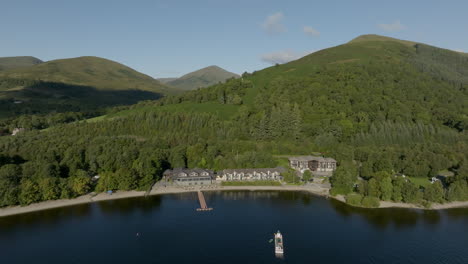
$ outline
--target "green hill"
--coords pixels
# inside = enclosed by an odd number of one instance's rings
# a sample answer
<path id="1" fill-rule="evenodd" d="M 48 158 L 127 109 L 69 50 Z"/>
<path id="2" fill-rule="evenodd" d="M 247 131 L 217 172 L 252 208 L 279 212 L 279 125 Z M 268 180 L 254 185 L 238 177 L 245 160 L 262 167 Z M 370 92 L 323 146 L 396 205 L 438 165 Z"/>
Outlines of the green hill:
<path id="1" fill-rule="evenodd" d="M 334 125 L 344 129 L 342 121 L 347 120 L 353 124 L 353 131 L 359 131 L 361 117 L 370 122 L 401 121 L 429 123 L 454 127 L 463 131 L 467 125 L 468 108 L 467 110 L 468 60 L 464 54 L 423 44 L 409 44 L 414 42 L 398 41 L 392 38 L 364 36 L 342 45 L 319 51 L 292 62 L 267 68 L 244 76 L 244 84 L 239 80 L 182 95 L 177 100 L 167 99 L 179 102 L 206 100 L 227 103 L 236 101 L 255 112 L 268 109 L 288 103 L 299 105 L 306 126 L 314 127 L 315 132 L 308 130 L 310 134 L 320 133 L 318 127 Z"/>
<path id="2" fill-rule="evenodd" d="M 42 61 L 34 57 L 28 56 L 19 56 L 17 57 L 0 57 L 0 71 L 19 68 L 31 66 L 42 63 Z"/>
<path id="3" fill-rule="evenodd" d="M 122 64 L 109 60 L 97 57 L 77 57 L 79 58 L 63 59 L 50 61 L 30 67 L 0 72 L 0 79 L 17 79 L 36 80 L 94 87 L 99 90 L 129 90 L 133 89 L 142 90 L 153 92 L 166 93 L 172 91 L 151 77 L 136 71 Z"/>
<path id="4" fill-rule="evenodd" d="M 136 71 L 126 66 L 110 60 L 96 57 L 78 57 L 78 58 L 55 60 L 42 63 L 37 65 L 7 70 L 0 72 L 0 99 L 3 103 L 0 107 L 0 116 L 10 116 L 25 113 L 35 113 L 55 111 L 81 111 L 91 109 L 96 109 L 113 105 L 132 104 L 142 100 L 157 99 L 164 95 L 176 93 L 176 89 L 167 87 L 151 77 Z M 20 104 L 13 102 L 22 102 Z"/>
<path id="5" fill-rule="evenodd" d="M 231 78 L 238 78 L 239 75 L 227 71 L 217 66 L 210 66 L 205 68 L 189 73 L 181 77 L 174 80 L 168 80 L 165 84 L 184 90 L 192 90 L 205 87 L 219 83 Z"/>

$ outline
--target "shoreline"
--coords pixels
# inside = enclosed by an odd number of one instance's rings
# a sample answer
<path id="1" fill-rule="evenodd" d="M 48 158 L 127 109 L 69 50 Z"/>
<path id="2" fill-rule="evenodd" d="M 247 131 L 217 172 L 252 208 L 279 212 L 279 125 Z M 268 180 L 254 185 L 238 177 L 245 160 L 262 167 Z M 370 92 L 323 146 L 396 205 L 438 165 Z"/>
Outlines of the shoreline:
<path id="1" fill-rule="evenodd" d="M 72 199 L 65 199 L 45 201 L 25 206 L 16 206 L 0 208 L 0 217 L 8 216 L 27 213 L 51 209 L 103 201 L 139 197 L 168 194 L 196 192 L 197 191 L 231 191 L 235 190 L 242 191 L 301 191 L 310 193 L 317 196 L 331 198 L 341 202 L 346 203 L 344 196 L 340 195 L 335 197 L 329 195 L 329 189 L 316 185 L 310 186 L 207 186 L 207 188 L 185 187 L 168 187 L 152 189 L 149 193 L 142 191 L 118 191 L 109 196 L 107 193 L 100 193 L 96 195 L 90 194 L 85 195 Z M 380 201 L 380 206 L 377 208 L 370 208 L 368 209 L 391 208 L 401 208 L 427 210 L 439 210 L 457 208 L 463 208 L 468 207 L 468 201 L 454 202 L 442 204 L 432 204 L 431 208 L 426 208 L 412 204 L 391 202 L 385 201 Z"/>

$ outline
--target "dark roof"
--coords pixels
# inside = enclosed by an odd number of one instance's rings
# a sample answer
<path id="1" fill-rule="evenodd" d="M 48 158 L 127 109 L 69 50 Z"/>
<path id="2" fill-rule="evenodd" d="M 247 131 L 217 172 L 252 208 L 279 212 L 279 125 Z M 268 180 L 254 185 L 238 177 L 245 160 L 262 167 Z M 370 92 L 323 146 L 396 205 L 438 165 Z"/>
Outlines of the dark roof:
<path id="1" fill-rule="evenodd" d="M 173 170 L 167 169 L 169 170 L 164 171 L 163 175 L 166 176 L 176 176 L 180 173 L 182 173 L 182 172 L 187 174 L 190 175 L 190 173 L 195 172 L 198 174 L 205 172 L 209 173 L 210 177 L 211 176 L 214 174 L 213 170 L 205 169 L 193 168 L 195 169 L 179 168 L 174 168 Z"/>
<path id="2" fill-rule="evenodd" d="M 286 169 L 282 167 L 279 167 L 275 168 L 265 168 L 241 169 L 226 169 L 221 172 L 225 173 L 229 173 L 236 172 L 243 173 L 262 172 L 267 173 L 268 171 L 273 172 L 277 172 L 281 173 L 286 172 Z"/>
<path id="3" fill-rule="evenodd" d="M 327 158 L 316 156 L 298 156 L 294 157 L 289 157 L 289 160 L 306 161 L 316 161 L 335 162 L 337 161 L 332 158 Z"/>

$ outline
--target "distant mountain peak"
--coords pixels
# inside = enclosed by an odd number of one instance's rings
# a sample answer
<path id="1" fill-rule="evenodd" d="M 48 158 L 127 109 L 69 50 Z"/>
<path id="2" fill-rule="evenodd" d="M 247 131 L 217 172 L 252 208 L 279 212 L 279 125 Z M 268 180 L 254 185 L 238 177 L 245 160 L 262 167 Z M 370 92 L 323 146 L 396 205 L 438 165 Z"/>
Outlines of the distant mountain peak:
<path id="1" fill-rule="evenodd" d="M 199 88 L 207 87 L 218 83 L 223 82 L 231 78 L 238 78 L 239 75 L 225 70 L 217 65 L 211 65 L 201 69 L 191 72 L 180 77 L 174 80 L 167 80 L 167 78 L 163 78 L 159 79 L 161 82 L 166 83 L 171 86 L 185 90 L 193 90 Z"/>
<path id="2" fill-rule="evenodd" d="M 21 68 L 31 66 L 38 64 L 43 63 L 43 61 L 35 57 L 31 56 L 17 56 L 13 57 L 0 57 L 0 71 Z"/>

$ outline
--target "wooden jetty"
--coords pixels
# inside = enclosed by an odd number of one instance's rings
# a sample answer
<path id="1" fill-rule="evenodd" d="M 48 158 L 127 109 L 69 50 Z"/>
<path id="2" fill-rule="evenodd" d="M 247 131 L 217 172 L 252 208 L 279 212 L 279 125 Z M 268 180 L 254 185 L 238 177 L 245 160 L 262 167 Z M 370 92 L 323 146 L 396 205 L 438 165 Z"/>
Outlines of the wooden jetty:
<path id="1" fill-rule="evenodd" d="M 200 191 L 198 191 L 198 197 L 200 205 L 200 208 L 197 208 L 197 211 L 210 211 L 214 209 L 207 206 L 205 198 L 202 192 Z"/>

